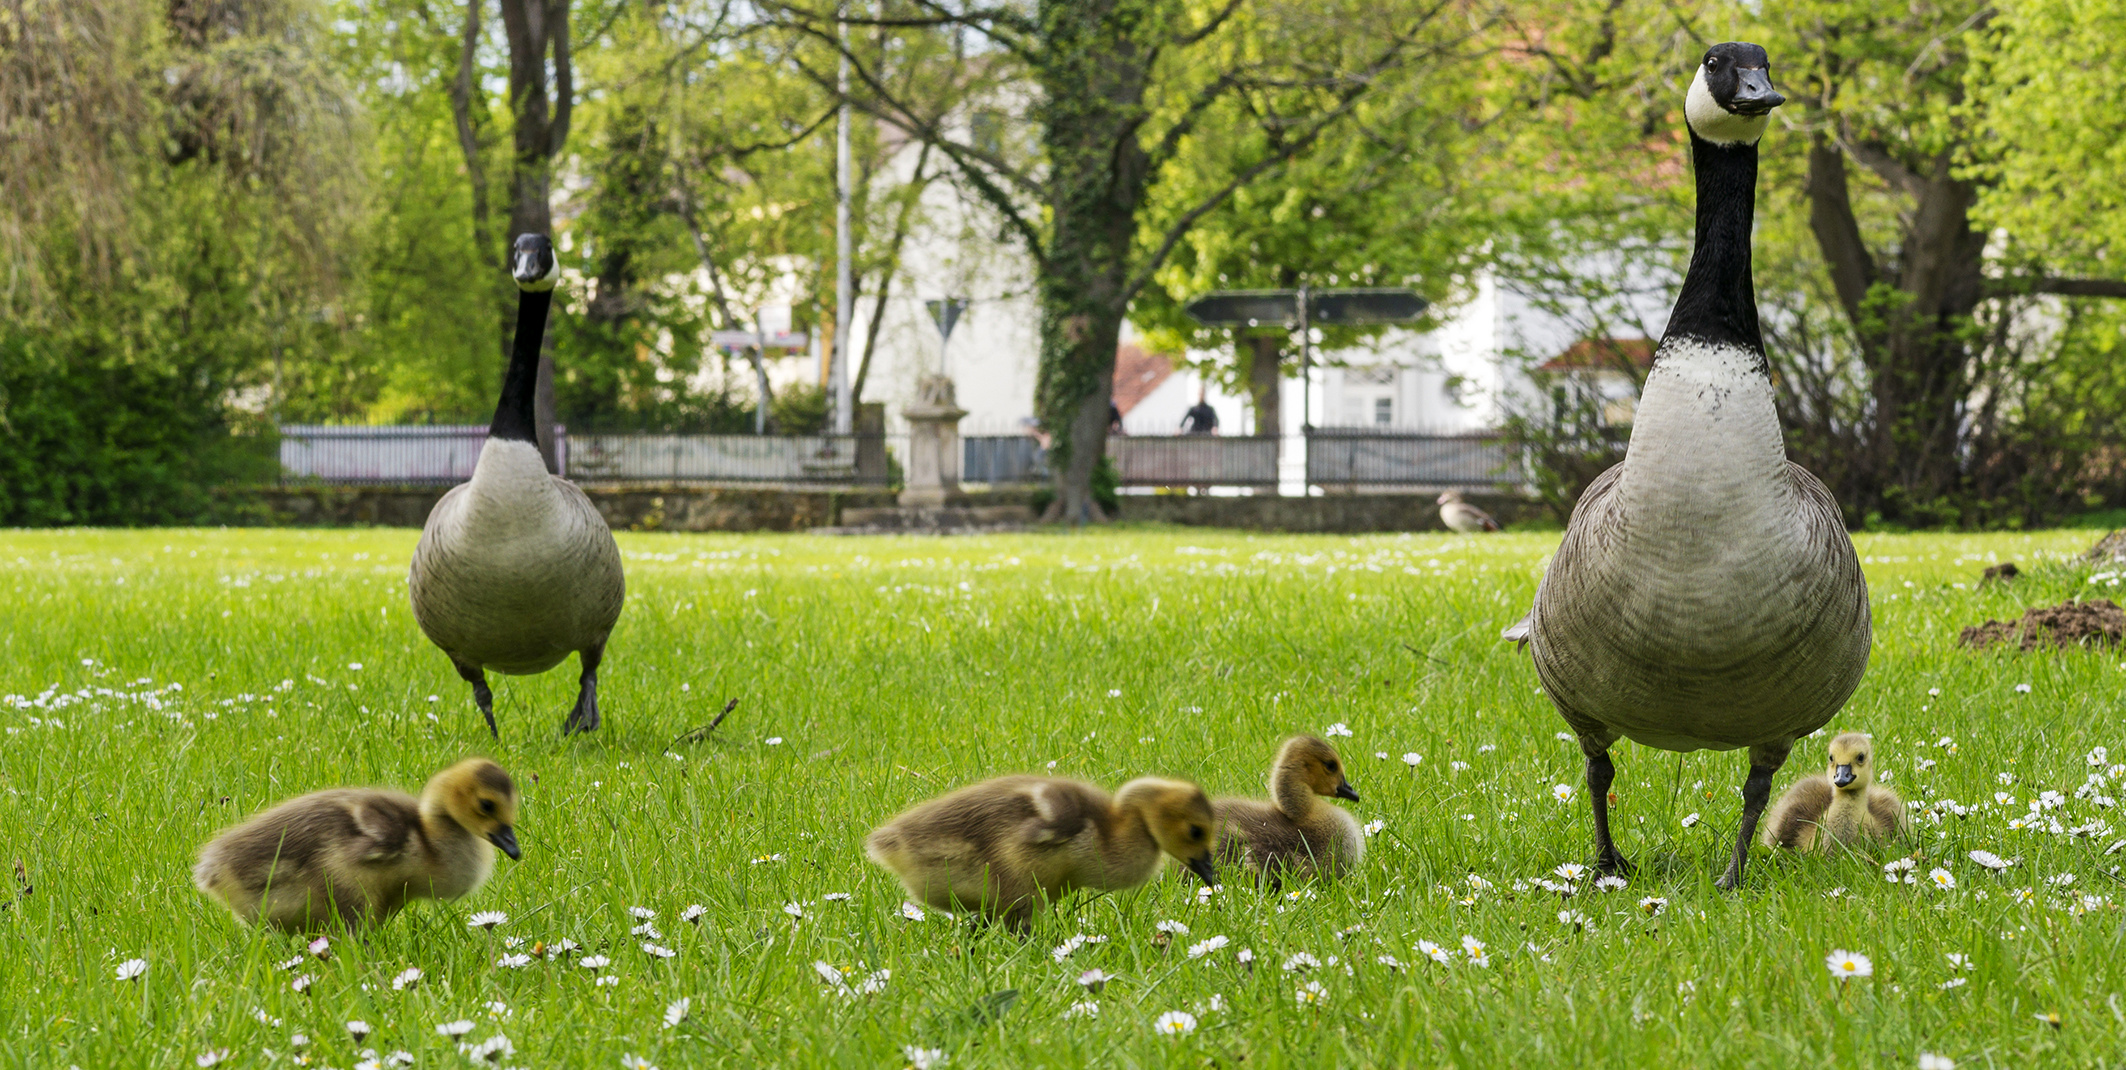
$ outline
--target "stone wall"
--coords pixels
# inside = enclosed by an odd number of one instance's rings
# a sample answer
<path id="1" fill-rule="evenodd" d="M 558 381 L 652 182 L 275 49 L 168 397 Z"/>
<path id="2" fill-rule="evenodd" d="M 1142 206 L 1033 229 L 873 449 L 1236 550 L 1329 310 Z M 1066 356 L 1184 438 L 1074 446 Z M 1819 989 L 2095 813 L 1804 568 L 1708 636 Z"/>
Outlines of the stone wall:
<path id="1" fill-rule="evenodd" d="M 885 508 L 895 503 L 885 491 L 846 492 L 669 485 L 590 486 L 583 488 L 615 530 L 720 531 L 801 531 L 842 524 L 844 510 Z M 1300 498 L 1264 496 L 1223 497 L 1164 494 L 1122 496 L 1118 520 L 1295 533 L 1348 533 L 1443 530 L 1433 495 L 1365 494 Z M 420 527 L 446 487 L 290 487 L 234 490 L 225 493 L 240 512 L 281 526 L 351 526 Z M 1015 508 L 1024 508 L 1024 522 L 1034 521 L 1035 493 L 1022 490 L 967 495 L 965 505 L 981 510 L 984 522 L 999 522 Z M 1472 494 L 1468 500 L 1506 523 L 1545 518 L 1541 505 L 1511 496 Z"/>

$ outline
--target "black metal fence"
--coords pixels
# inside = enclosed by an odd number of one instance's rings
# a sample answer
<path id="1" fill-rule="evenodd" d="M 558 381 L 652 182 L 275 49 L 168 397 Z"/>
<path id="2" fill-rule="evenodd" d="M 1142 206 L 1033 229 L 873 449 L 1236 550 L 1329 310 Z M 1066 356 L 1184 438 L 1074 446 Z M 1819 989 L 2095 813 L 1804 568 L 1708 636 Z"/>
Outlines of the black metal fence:
<path id="1" fill-rule="evenodd" d="M 1107 449 L 1122 486 L 1172 487 L 1177 486 L 1275 486 L 1278 481 L 1278 439 L 1273 436 L 1186 435 L 1153 437 L 1110 436 Z"/>
<path id="2" fill-rule="evenodd" d="M 1046 453 L 1037 439 L 1024 434 L 966 436 L 962 438 L 962 480 L 967 482 L 1003 485 L 1045 483 L 1051 479 Z"/>
<path id="3" fill-rule="evenodd" d="M 279 456 L 283 482 L 314 481 L 344 485 L 379 484 L 454 484 L 470 480 L 489 431 L 487 425 L 363 426 L 289 425 L 280 428 Z M 568 472 L 568 438 L 565 428 L 556 427 L 556 443 L 564 474 Z"/>
<path id="4" fill-rule="evenodd" d="M 1437 434 L 1378 432 L 1360 429 L 1312 428 L 1307 435 L 1306 480 L 1310 484 L 1332 487 L 1486 488 L 1525 482 L 1517 453 L 1497 433 Z"/>
<path id="5" fill-rule="evenodd" d="M 570 478 L 586 482 L 720 482 L 786 484 L 886 485 L 891 479 L 886 435 L 723 435 L 627 433 L 578 435 L 573 439 Z"/>

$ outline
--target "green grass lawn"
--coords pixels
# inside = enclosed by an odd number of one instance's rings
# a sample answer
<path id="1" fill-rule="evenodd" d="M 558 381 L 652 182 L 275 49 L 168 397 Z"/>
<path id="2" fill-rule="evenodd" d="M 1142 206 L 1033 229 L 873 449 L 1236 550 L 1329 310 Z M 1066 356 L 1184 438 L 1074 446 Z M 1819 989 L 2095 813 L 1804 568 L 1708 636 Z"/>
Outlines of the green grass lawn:
<path id="1" fill-rule="evenodd" d="M 2126 850 L 2126 819 L 2078 788 L 2126 757 L 2126 651 L 1972 655 L 1954 646 L 1959 627 L 2072 595 L 2116 595 L 2067 559 L 2097 533 L 1861 536 L 1877 614 L 1874 664 L 1835 729 L 1871 730 L 1905 798 L 1969 805 L 1881 852 L 1825 858 L 1755 856 L 1744 892 L 1714 890 L 1740 808 L 1741 752 L 1679 756 L 1620 743 L 1616 829 L 1640 869 L 1626 890 L 1560 895 L 1533 883 L 1592 855 L 1580 760 L 1524 658 L 1495 636 L 1525 610 L 1556 535 L 1295 537 L 1166 530 L 952 539 L 622 534 L 631 594 L 602 674 L 605 727 L 590 738 L 556 738 L 574 688 L 573 664 L 541 678 L 497 680 L 500 744 L 490 743 L 466 688 L 409 617 L 404 582 L 414 531 L 0 531 L 0 873 L 0 979 L 0 1066 L 185 1067 L 226 1048 L 226 1066 L 302 1065 L 339 1067 L 404 1050 L 419 1068 L 469 1065 L 457 1044 L 507 1036 L 503 1067 L 617 1067 L 630 1054 L 660 1065 L 913 1066 L 910 1046 L 967 1066 L 1914 1066 L 1923 1050 L 1972 1066 L 2115 1065 L 2126 1046 Z M 1361 819 L 1383 823 L 1356 878 L 1267 897 L 1236 879 L 1208 899 L 1176 868 L 1140 892 L 1065 901 L 1025 939 L 938 916 L 903 918 L 901 888 L 860 854 L 864 833 L 909 802 L 994 774 L 1046 770 L 1111 786 L 1143 773 L 1195 778 L 1214 794 L 1257 793 L 1279 737 L 1341 724 Z M 458 903 L 419 903 L 367 939 L 333 938 L 330 957 L 283 970 L 303 941 L 242 927 L 189 884 L 193 852 L 218 829 L 279 798 L 341 783 L 417 787 L 435 769 L 476 752 L 495 756 L 523 786 L 522 859 Z M 1825 957 L 1839 948 L 1870 957 L 1872 977 L 1836 982 Z M 497 960 L 566 938 L 583 950 L 511 969 Z M 1821 767 L 1822 739 L 1799 746 L 1778 787 Z M 1980 589 L 1979 570 L 1994 559 L 2023 563 L 2024 580 Z M 674 743 L 736 697 L 739 708 L 705 743 Z M 2066 797 L 2030 828 L 2009 827 L 2047 789 Z M 638 906 L 676 957 L 643 952 Z M 1883 863 L 1911 855 L 1917 884 L 1887 882 Z M 1968 859 L 1981 848 L 2020 862 L 1996 875 Z M 1185 1036 L 1154 1029 L 1169 1010 L 1195 1016 Z M 1115 977 L 1095 995 L 1075 982 L 1095 967 Z M 486 909 L 509 915 L 491 932 L 467 924 Z"/>

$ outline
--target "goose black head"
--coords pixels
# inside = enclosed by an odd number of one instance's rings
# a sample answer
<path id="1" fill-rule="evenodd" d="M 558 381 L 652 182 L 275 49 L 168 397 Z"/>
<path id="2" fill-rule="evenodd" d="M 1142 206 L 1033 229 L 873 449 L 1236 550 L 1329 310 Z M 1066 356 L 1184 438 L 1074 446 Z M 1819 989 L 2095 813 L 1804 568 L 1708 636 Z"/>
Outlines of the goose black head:
<path id="1" fill-rule="evenodd" d="M 551 291 L 559 279 L 559 268 L 552 243 L 546 236 L 534 233 L 526 233 L 516 237 L 511 258 L 512 274 L 520 291 L 529 292 Z"/>
<path id="2" fill-rule="evenodd" d="M 1687 93 L 1685 115 L 1692 130 L 1704 140 L 1719 145 L 1756 142 L 1766 130 L 1769 111 L 1784 103 L 1785 98 L 1771 87 L 1768 55 L 1762 47 L 1747 43 L 1731 42 L 1715 45 L 1707 51 Z"/>

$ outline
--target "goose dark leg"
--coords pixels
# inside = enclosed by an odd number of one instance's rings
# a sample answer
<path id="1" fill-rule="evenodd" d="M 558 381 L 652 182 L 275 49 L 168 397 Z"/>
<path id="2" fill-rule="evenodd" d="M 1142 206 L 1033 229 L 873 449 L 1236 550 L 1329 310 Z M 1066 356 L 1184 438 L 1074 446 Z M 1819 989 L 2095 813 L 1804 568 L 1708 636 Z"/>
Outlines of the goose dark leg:
<path id="1" fill-rule="evenodd" d="M 573 709 L 562 728 L 564 736 L 580 731 L 584 732 L 593 731 L 600 726 L 600 718 L 597 707 L 597 669 L 602 659 L 603 644 L 583 649 L 579 654 L 581 668 L 579 696 Z"/>
<path id="2" fill-rule="evenodd" d="M 1616 773 L 1606 747 L 1597 749 L 1583 737 L 1583 750 L 1587 752 L 1586 780 L 1592 806 L 1596 839 L 1596 868 L 1600 873 L 1629 875 L 1634 868 L 1614 844 L 1610 829 L 1608 796 Z"/>
<path id="3" fill-rule="evenodd" d="M 1735 846 L 1729 867 L 1717 883 L 1719 887 L 1731 890 L 1740 887 L 1745 869 L 1748 850 L 1754 838 L 1762 813 L 1768 802 L 1773 778 L 1783 765 L 1791 748 L 1791 741 L 1781 745 L 1752 747 L 1750 751 L 1751 767 L 1743 788 L 1744 808 Z"/>
<path id="4" fill-rule="evenodd" d="M 453 664 L 460 676 L 472 685 L 475 701 L 485 719 L 493 738 L 498 739 L 499 735 L 493 712 L 493 696 L 484 676 L 483 668 L 452 658 Z"/>

